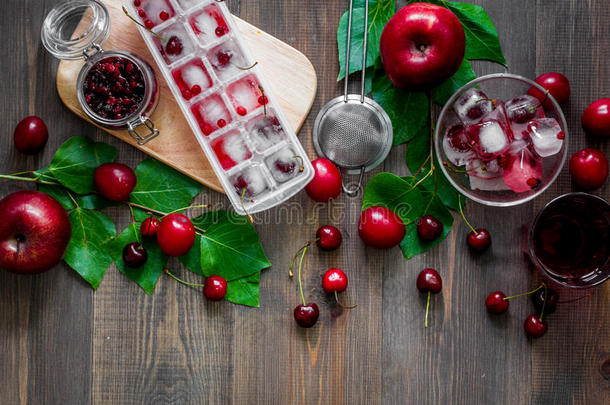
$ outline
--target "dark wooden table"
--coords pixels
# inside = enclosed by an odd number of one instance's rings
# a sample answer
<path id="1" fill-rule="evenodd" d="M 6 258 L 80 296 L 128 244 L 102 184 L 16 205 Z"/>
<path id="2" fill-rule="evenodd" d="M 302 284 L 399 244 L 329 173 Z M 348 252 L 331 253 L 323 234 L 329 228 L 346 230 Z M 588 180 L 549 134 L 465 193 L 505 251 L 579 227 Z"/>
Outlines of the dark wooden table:
<path id="1" fill-rule="evenodd" d="M 536 342 L 525 338 L 521 322 L 532 310 L 528 299 L 514 300 L 508 315 L 490 319 L 482 303 L 489 292 L 497 289 L 516 294 L 537 284 L 537 276 L 529 271 L 520 251 L 522 225 L 548 200 L 572 189 L 566 169 L 555 184 L 537 200 L 516 208 L 500 209 L 468 203 L 467 216 L 490 229 L 495 240 L 491 253 L 473 258 L 465 248 L 466 226 L 459 220 L 444 244 L 407 262 L 397 249 L 385 252 L 364 248 L 355 231 L 361 201 L 341 196 L 333 211 L 313 204 L 303 193 L 294 200 L 303 207 L 302 223 L 278 217 L 279 209 L 257 216 L 262 243 L 274 266 L 263 274 L 260 309 L 206 303 L 200 293 L 162 277 L 153 296 L 149 296 L 111 267 L 97 293 L 64 265 L 37 277 L 20 277 L 0 272 L 0 403 L 45 404 L 130 403 L 249 403 L 276 404 L 310 403 L 507 404 L 610 404 L 610 382 L 600 366 L 610 358 L 610 284 L 597 289 L 591 298 L 561 306 L 549 319 L 549 332 Z M 496 24 L 510 71 L 530 78 L 552 69 L 570 77 L 573 95 L 566 109 L 569 124 L 571 153 L 588 144 L 610 153 L 610 142 L 587 138 L 580 127 L 580 114 L 589 103 L 610 93 L 610 9 L 604 0 L 479 0 Z M 70 136 L 84 135 L 113 144 L 120 149 L 120 160 L 134 166 L 145 156 L 74 116 L 59 102 L 54 85 L 57 62 L 40 46 L 40 23 L 55 1 L 7 0 L 2 13 L 1 35 L 0 112 L 4 128 L 0 148 L 1 172 L 6 173 L 46 166 L 57 147 Z M 317 69 L 319 84 L 316 102 L 300 137 L 313 154 L 310 133 L 318 108 L 341 91 L 337 83 L 336 28 L 347 1 L 233 0 L 228 3 L 234 13 L 305 52 Z M 286 276 L 290 256 L 324 223 L 337 222 L 344 233 L 344 244 L 336 255 L 312 251 L 307 260 L 306 293 L 322 305 L 319 326 L 307 331 L 295 327 L 291 311 L 298 302 L 296 283 Z M 46 119 L 52 136 L 44 152 L 31 158 L 17 153 L 12 144 L 12 130 L 17 121 L 30 113 Z M 318 284 L 323 271 L 333 265 L 342 268 L 351 276 L 347 301 L 359 303 L 358 308 L 336 316 Z M 422 267 L 437 267 L 444 277 L 444 292 L 433 301 L 430 328 L 423 329 L 424 301 L 415 288 L 415 277 Z M 382 169 L 405 175 L 404 146 L 394 149 Z M 21 183 L 0 182 L 0 197 L 25 186 Z M 225 196 L 206 190 L 196 200 L 222 202 Z M 476 63 L 478 75 L 500 70 L 497 64 Z M 129 213 L 113 208 L 108 212 L 124 226 Z M 595 192 L 609 198 L 609 184 Z M 185 274 L 176 260 L 169 267 Z"/>

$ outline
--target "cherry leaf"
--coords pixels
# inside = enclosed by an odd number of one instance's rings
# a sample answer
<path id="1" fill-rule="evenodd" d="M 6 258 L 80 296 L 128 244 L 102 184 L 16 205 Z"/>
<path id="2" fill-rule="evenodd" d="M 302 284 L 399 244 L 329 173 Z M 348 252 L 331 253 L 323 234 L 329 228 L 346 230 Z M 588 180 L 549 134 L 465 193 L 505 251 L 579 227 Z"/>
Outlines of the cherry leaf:
<path id="1" fill-rule="evenodd" d="M 93 193 L 95 189 L 93 177 L 95 169 L 101 164 L 111 162 L 115 160 L 117 155 L 117 150 L 112 146 L 102 143 L 96 142 L 86 137 L 71 137 L 59 148 L 53 158 L 48 170 L 56 180 L 66 187 L 79 194 L 86 194 Z"/>
<path id="2" fill-rule="evenodd" d="M 180 262 L 188 269 L 193 272 L 199 275 L 203 276 L 201 265 L 201 236 L 197 233 L 193 247 L 184 255 L 179 257 Z"/>
<path id="3" fill-rule="evenodd" d="M 413 188 L 413 183 L 407 181 L 391 173 L 384 173 L 376 174 L 368 183 L 365 189 L 362 208 L 363 210 L 372 206 L 383 206 L 388 208 L 401 217 L 405 225 L 415 222 L 422 214 L 424 206 L 424 200 L 419 188 Z"/>
<path id="4" fill-rule="evenodd" d="M 259 299 L 260 279 L 261 271 L 239 279 L 228 282 L 227 294 L 225 297 L 226 300 L 234 303 L 254 307 L 259 307 L 260 304 Z"/>

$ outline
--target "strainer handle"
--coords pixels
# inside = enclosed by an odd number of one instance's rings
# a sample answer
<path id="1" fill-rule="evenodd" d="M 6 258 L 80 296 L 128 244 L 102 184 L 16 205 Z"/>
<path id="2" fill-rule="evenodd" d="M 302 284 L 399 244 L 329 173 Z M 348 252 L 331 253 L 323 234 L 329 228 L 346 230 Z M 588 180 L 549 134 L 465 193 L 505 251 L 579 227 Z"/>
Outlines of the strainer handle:
<path id="1" fill-rule="evenodd" d="M 343 184 L 343 178 L 346 177 L 342 175 L 342 186 L 343 190 L 349 197 L 353 197 L 357 195 L 359 191 L 362 187 L 362 183 L 363 177 L 365 171 L 365 167 L 363 166 L 360 171 L 359 177 L 358 184 L 352 187 L 348 186 L 346 186 L 344 182 Z"/>
<path id="2" fill-rule="evenodd" d="M 363 48 L 361 81 L 360 102 L 364 104 L 365 90 L 366 68 L 368 33 L 368 19 L 369 1 L 365 0 L 364 24 L 363 41 Z M 344 84 L 344 102 L 348 102 L 348 91 L 350 60 L 351 27 L 352 23 L 353 7 L 353 0 L 350 0 L 349 7 L 347 32 L 346 45 L 345 71 Z"/>

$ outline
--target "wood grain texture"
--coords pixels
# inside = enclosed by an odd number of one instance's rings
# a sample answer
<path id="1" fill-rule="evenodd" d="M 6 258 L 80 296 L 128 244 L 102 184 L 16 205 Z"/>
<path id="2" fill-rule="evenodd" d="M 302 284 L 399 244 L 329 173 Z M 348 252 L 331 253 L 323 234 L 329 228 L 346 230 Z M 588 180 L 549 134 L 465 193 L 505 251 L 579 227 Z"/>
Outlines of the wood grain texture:
<path id="1" fill-rule="evenodd" d="M 528 299 L 513 300 L 507 317 L 489 317 L 482 302 L 488 293 L 499 288 L 507 293 L 519 293 L 541 281 L 528 267 L 520 252 L 521 226 L 552 197 L 573 190 L 566 169 L 555 184 L 535 201 L 516 208 L 500 209 L 469 203 L 465 212 L 471 221 L 492 231 L 493 249 L 482 256 L 472 256 L 465 247 L 466 226 L 458 219 L 446 242 L 425 254 L 406 262 L 398 250 L 383 252 L 364 247 L 355 232 L 361 200 L 342 197 L 331 206 L 314 204 L 303 192 L 282 206 L 254 216 L 265 250 L 274 266 L 262 273 L 260 309 L 251 309 L 225 303 L 207 304 L 199 289 L 184 287 L 163 276 L 151 297 L 112 267 L 95 294 L 63 265 L 42 276 L 24 278 L 0 272 L 0 393 L 1 403 L 46 404 L 216 403 L 227 404 L 464 404 L 605 405 L 610 403 L 610 382 L 599 373 L 602 362 L 610 358 L 610 282 L 585 300 L 560 306 L 550 318 L 548 335 L 535 341 L 525 338 L 521 322 L 533 309 Z M 497 26 L 510 71 L 529 77 L 551 70 L 564 72 L 572 82 L 572 101 L 565 107 L 570 131 L 570 153 L 585 146 L 596 146 L 610 154 L 610 142 L 586 137 L 578 122 L 585 107 L 610 89 L 610 14 L 603 0 L 515 0 L 509 1 L 479 0 L 469 2 L 484 6 Z M 55 96 L 54 80 L 57 63 L 40 48 L 38 33 L 43 14 L 57 1 L 9 0 L 0 28 L 8 46 L 0 47 L 0 56 L 5 63 L 0 82 L 0 113 L 6 125 L 0 148 L 0 173 L 29 170 L 48 164 L 55 149 L 70 136 L 83 134 L 118 147 L 120 161 L 134 167 L 146 154 L 78 119 Z M 313 111 L 300 130 L 300 138 L 313 155 L 310 133 L 316 111 L 327 101 L 343 91 L 337 82 L 336 28 L 347 1 L 268 0 L 264 2 L 230 0 L 231 12 L 299 50 L 313 62 L 319 77 Z M 297 284 L 286 275 L 291 256 L 325 223 L 334 223 L 343 231 L 344 243 L 335 254 L 312 249 L 306 259 L 305 290 L 309 299 L 318 303 L 322 312 L 318 327 L 305 331 L 295 327 L 291 310 L 299 303 Z M 51 141 L 41 156 L 25 157 L 15 152 L 11 137 L 12 126 L 30 112 L 43 116 L 50 127 Z M 337 266 L 347 272 L 351 283 L 342 300 L 360 304 L 352 311 L 339 311 L 320 289 L 320 277 L 327 268 Z M 443 293 L 433 298 L 429 328 L 423 328 L 425 299 L 415 291 L 415 277 L 422 267 L 437 267 L 444 279 Z M 406 175 L 404 145 L 393 149 L 386 163 L 366 178 L 384 170 Z M 230 205 L 222 194 L 206 189 L 195 201 L 221 207 Z M 129 213 L 115 207 L 107 211 L 121 229 L 129 222 Z M 500 66 L 481 61 L 474 64 L 478 75 L 502 70 Z M 24 187 L 20 183 L 0 182 L 0 196 Z M 186 279 L 197 280 L 174 259 L 168 266 Z M 594 193 L 610 198 L 609 184 Z M 565 300 L 582 295 L 559 290 Z"/>
<path id="2" fill-rule="evenodd" d="M 104 0 L 111 17 L 112 25 L 111 35 L 103 46 L 105 50 L 126 50 L 140 56 L 152 66 L 158 80 L 160 96 L 158 105 L 151 118 L 162 135 L 142 147 L 125 131 L 112 131 L 104 129 L 111 134 L 180 171 L 216 191 L 224 191 L 198 143 L 145 43 L 136 28 L 134 23 L 125 16 L 121 8 L 124 0 Z M 261 68 L 261 72 L 271 87 L 270 91 L 275 97 L 290 124 L 296 131 L 300 129 L 310 110 L 315 96 L 317 84 L 316 72 L 310 61 L 302 53 L 258 28 L 236 17 L 235 21 L 246 43 Z M 69 109 L 82 118 L 89 121 L 79 104 L 76 93 L 76 80 L 84 61 L 62 61 L 57 72 L 57 88 L 60 98 Z M 85 18 L 81 24 L 88 22 Z"/>

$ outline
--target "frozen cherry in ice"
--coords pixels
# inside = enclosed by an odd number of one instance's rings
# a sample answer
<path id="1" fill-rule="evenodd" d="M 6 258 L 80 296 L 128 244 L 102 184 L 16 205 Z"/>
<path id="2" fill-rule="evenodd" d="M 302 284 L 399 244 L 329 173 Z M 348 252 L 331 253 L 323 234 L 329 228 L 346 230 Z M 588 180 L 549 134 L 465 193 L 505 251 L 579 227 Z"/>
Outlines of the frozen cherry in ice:
<path id="1" fill-rule="evenodd" d="M 252 154 L 245 142 L 239 131 L 231 131 L 213 140 L 210 144 L 216 155 L 219 162 L 224 169 L 227 170 L 242 162 L 251 158 Z"/>
<path id="2" fill-rule="evenodd" d="M 237 113 L 242 116 L 262 106 L 259 99 L 263 96 L 262 89 L 255 75 L 249 75 L 227 86 L 226 92 Z"/>
<path id="3" fill-rule="evenodd" d="M 266 164 L 274 179 L 279 183 L 283 183 L 293 178 L 300 173 L 302 168 L 301 163 L 301 158 L 295 155 L 291 148 L 284 148 L 274 153 L 266 159 Z"/>
<path id="4" fill-rule="evenodd" d="M 539 118 L 529 122 L 527 126 L 529 134 L 535 150 L 538 155 L 544 158 L 559 153 L 563 146 L 565 137 L 565 133 L 562 129 L 557 121 L 553 118 Z"/>
<path id="5" fill-rule="evenodd" d="M 529 191 L 538 188 L 542 181 L 542 159 L 538 156 L 534 154 L 527 148 L 524 148 L 512 155 L 506 156 L 506 161 L 503 175 L 505 184 L 515 192 L 519 193 Z"/>
<path id="6" fill-rule="evenodd" d="M 187 100 L 201 93 L 205 89 L 212 87 L 212 80 L 210 75 L 204 65 L 201 59 L 197 58 L 177 68 L 172 71 L 172 76 L 183 96 Z"/>
<path id="7" fill-rule="evenodd" d="M 256 148 L 259 152 L 263 152 L 286 138 L 286 134 L 281 125 L 279 120 L 271 109 L 268 109 L 267 114 L 262 114 L 252 119 L 246 124 L 246 128 Z"/>
<path id="8" fill-rule="evenodd" d="M 232 121 L 230 113 L 222 98 L 219 94 L 214 94 L 200 101 L 198 101 L 191 107 L 191 111 L 204 135 L 208 136 L 213 132 L 226 125 Z"/>
<path id="9" fill-rule="evenodd" d="M 138 16 L 140 16 L 143 23 L 145 23 L 146 27 L 150 29 L 166 21 L 175 16 L 175 11 L 169 1 L 165 0 L 135 0 L 133 3 L 136 8 Z"/>
<path id="10" fill-rule="evenodd" d="M 236 43 L 232 40 L 228 40 L 213 48 L 207 53 L 207 57 L 218 77 L 222 80 L 227 80 L 243 71 L 239 68 L 246 68 L 247 64 L 245 59 Z"/>
<path id="11" fill-rule="evenodd" d="M 217 5 L 213 4 L 193 14 L 190 18 L 189 22 L 195 33 L 204 44 L 212 41 L 216 38 L 221 37 L 229 32 L 229 28 L 227 23 L 224 19 Z"/>
<path id="12" fill-rule="evenodd" d="M 169 65 L 178 60 L 191 53 L 195 48 L 194 44 L 186 30 L 186 28 L 181 22 L 176 22 L 158 33 L 163 39 L 154 36 L 154 41 L 165 62 Z"/>
<path id="13" fill-rule="evenodd" d="M 243 193 L 245 198 L 253 198 L 267 190 L 268 186 L 263 174 L 257 167 L 248 167 L 239 173 L 231 177 L 230 181 L 234 188 L 237 195 L 241 197 Z"/>
<path id="14" fill-rule="evenodd" d="M 472 88 L 463 93 L 454 104 L 453 108 L 458 117 L 463 123 L 470 124 L 478 122 L 482 117 L 490 112 L 494 109 L 494 104 L 480 89 Z"/>
<path id="15" fill-rule="evenodd" d="M 526 123 L 534 118 L 538 115 L 538 111 L 541 106 L 540 100 L 530 95 L 521 95 L 509 101 L 505 105 L 508 119 L 516 123 Z"/>

